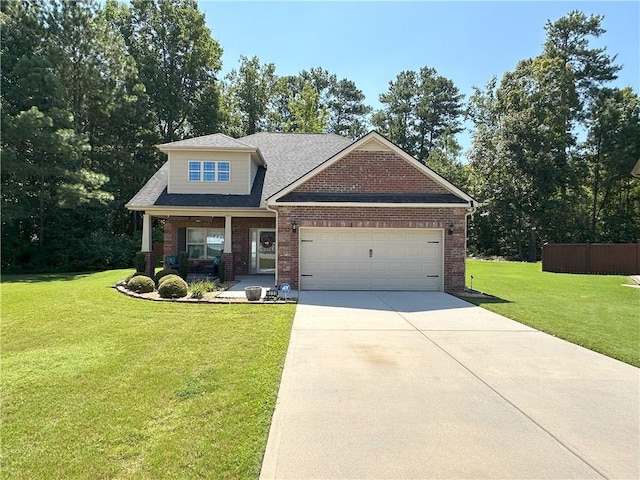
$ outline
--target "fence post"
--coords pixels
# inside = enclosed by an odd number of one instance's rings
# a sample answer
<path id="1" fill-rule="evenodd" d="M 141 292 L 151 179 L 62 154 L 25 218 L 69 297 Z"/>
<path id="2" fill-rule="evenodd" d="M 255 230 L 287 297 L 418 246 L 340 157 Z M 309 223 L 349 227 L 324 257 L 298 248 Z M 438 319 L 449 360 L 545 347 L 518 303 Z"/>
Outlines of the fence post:
<path id="1" fill-rule="evenodd" d="M 591 272 L 590 265 L 590 242 L 587 242 L 586 247 L 586 266 L 585 273 L 589 273 Z"/>

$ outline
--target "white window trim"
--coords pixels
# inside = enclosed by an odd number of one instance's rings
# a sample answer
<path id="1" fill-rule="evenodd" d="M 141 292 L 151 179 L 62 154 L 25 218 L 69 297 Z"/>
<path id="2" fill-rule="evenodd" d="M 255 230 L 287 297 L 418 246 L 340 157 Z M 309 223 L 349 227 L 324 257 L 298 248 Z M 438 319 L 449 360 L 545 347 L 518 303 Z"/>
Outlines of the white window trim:
<path id="1" fill-rule="evenodd" d="M 224 252 L 225 240 L 225 228 L 201 227 L 187 227 L 186 236 L 186 248 L 188 253 L 190 245 L 197 245 L 203 247 L 204 258 L 195 258 L 194 260 L 211 260 L 216 257 L 208 257 L 207 254 L 207 235 L 208 231 L 212 230 L 217 232 L 222 237 L 223 241 L 221 250 L 220 255 Z M 204 230 L 203 243 L 197 243 L 189 242 L 189 230 Z"/>
<path id="2" fill-rule="evenodd" d="M 187 176 L 188 182 L 209 183 L 231 183 L 231 162 L 227 160 L 213 161 L 215 160 L 188 160 L 187 165 Z M 221 172 L 229 174 L 226 180 L 220 180 L 220 164 L 224 164 L 228 165 L 228 170 Z M 209 173 L 213 172 L 214 176 L 213 180 L 205 180 L 205 173 Z M 214 164 L 213 170 L 205 170 L 204 167 L 205 163 L 210 163 Z M 191 172 L 198 172 L 198 180 L 191 179 Z M 191 165 L 196 162 L 200 168 L 197 170 L 192 170 Z"/>

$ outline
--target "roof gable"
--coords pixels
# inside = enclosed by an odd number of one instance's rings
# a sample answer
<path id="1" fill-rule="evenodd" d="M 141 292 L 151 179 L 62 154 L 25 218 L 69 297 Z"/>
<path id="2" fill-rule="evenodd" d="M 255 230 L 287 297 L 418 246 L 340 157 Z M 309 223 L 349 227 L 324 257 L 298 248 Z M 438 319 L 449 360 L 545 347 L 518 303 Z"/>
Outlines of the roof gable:
<path id="1" fill-rule="evenodd" d="M 432 194 L 453 196 L 471 205 L 478 204 L 474 199 L 375 131 L 372 131 L 324 162 L 300 177 L 289 185 L 267 199 L 269 204 L 295 201 L 295 198 L 306 198 L 305 193 L 312 195 L 334 193 L 344 199 L 345 193 L 358 194 L 389 193 L 391 189 L 397 198 L 401 194 L 420 195 Z M 384 175 L 377 175 L 371 170 L 380 166 L 383 161 L 386 168 Z"/>

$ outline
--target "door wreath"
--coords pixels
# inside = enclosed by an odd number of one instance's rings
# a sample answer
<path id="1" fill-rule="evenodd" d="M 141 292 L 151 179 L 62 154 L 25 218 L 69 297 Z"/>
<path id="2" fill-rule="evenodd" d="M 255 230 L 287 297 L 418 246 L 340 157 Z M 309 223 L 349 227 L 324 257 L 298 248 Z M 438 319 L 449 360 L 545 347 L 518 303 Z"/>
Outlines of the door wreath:
<path id="1" fill-rule="evenodd" d="M 270 235 L 265 235 L 261 237 L 261 245 L 265 248 L 267 249 L 272 247 L 275 241 L 274 237 Z"/>

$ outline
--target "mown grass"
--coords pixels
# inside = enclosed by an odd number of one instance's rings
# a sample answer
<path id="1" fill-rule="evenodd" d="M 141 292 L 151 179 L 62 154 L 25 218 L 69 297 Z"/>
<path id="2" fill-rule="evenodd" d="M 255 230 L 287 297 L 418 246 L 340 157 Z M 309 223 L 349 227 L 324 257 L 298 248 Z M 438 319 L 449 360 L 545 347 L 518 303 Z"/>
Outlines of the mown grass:
<path id="1" fill-rule="evenodd" d="M 540 263 L 525 263 L 494 261 L 467 260 L 467 286 L 473 274 L 473 288 L 499 297 L 503 302 L 471 301 L 487 309 L 561 338 L 636 366 L 640 366 L 640 289 L 621 286 L 629 280 L 623 276 L 577 275 L 542 272 Z"/>
<path id="2" fill-rule="evenodd" d="M 2 381 L 1 476 L 8 479 L 92 479 L 101 478 L 128 479 L 258 478 L 260 468 L 278 388 L 294 312 L 293 305 L 201 305 L 153 302 L 129 298 L 110 287 L 128 271 L 114 271 L 85 275 L 55 275 L 28 277 L 2 277 L 1 377 Z"/>

